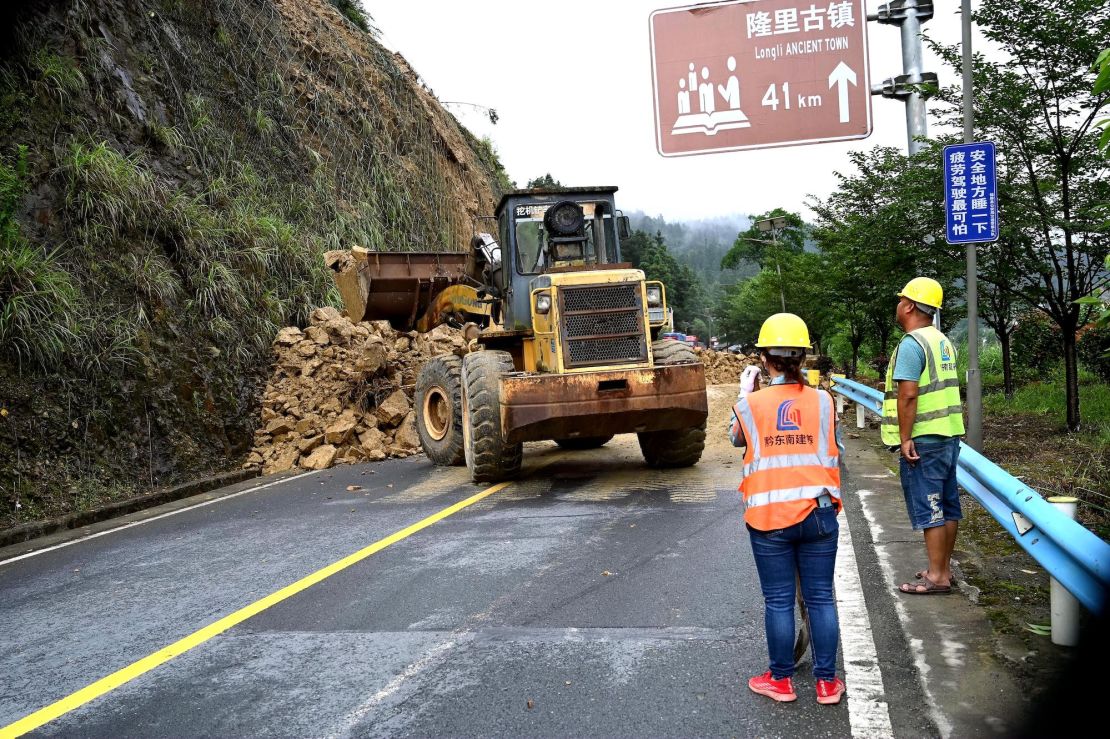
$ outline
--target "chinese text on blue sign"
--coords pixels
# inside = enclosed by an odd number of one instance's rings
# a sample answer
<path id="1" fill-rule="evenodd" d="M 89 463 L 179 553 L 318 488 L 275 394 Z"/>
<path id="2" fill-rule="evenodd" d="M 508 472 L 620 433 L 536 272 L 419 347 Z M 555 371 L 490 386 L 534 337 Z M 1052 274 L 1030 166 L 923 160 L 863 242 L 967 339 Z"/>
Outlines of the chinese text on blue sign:
<path id="1" fill-rule="evenodd" d="M 980 142 L 948 146 L 944 150 L 946 229 L 946 241 L 953 244 L 997 241 L 999 234 L 998 202 L 995 172 L 995 146 L 993 142 Z"/>

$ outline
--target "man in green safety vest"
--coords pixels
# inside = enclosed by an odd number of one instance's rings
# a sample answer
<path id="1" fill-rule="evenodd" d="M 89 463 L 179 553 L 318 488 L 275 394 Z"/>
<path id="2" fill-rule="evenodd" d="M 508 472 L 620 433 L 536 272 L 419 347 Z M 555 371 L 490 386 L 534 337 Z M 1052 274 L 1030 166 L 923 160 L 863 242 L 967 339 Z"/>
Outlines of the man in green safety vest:
<path id="1" fill-rule="evenodd" d="M 918 277 L 909 282 L 900 294 L 896 314 L 897 321 L 906 334 L 896 348 L 887 368 L 881 432 L 884 445 L 901 450 L 900 475 L 907 509 L 912 527 L 923 532 L 928 559 L 928 568 L 915 573 L 915 581 L 901 584 L 900 591 L 906 594 L 942 594 L 951 592 L 952 576 L 950 562 L 962 513 L 956 480 L 960 436 L 965 432 L 954 345 L 942 332 L 933 326 L 933 316 L 942 305 L 943 293 L 941 285 L 931 278 Z"/>

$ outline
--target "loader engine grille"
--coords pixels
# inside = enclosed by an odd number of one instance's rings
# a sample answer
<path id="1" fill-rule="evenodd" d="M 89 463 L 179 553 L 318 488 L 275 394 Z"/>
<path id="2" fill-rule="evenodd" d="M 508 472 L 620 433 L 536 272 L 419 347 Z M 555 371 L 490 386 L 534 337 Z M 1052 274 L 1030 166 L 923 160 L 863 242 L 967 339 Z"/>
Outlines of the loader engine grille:
<path id="1" fill-rule="evenodd" d="M 639 282 L 631 283 L 562 287 L 558 292 L 560 299 L 561 335 L 565 347 L 564 360 L 567 368 L 643 362 L 648 358 L 640 286 Z"/>

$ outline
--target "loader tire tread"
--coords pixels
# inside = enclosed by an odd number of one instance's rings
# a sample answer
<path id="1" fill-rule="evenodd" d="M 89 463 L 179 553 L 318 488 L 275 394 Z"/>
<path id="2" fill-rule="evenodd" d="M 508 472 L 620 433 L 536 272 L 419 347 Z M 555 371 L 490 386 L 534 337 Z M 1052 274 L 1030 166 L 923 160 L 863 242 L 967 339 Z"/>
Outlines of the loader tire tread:
<path id="1" fill-rule="evenodd" d="M 700 460 L 705 447 L 706 423 L 685 429 L 642 432 L 637 434 L 641 451 L 647 465 L 653 468 L 675 468 L 692 466 Z M 662 339 L 651 342 L 655 365 L 674 365 L 700 361 L 691 347 L 684 343 L 671 339 Z"/>
<path id="2" fill-rule="evenodd" d="M 498 482 L 516 477 L 519 473 L 522 461 L 523 443 L 507 443 L 502 436 L 500 406 L 500 375 L 514 371 L 512 357 L 508 352 L 483 350 L 467 355 L 463 361 L 467 431 L 465 448 L 467 464 L 474 482 Z"/>

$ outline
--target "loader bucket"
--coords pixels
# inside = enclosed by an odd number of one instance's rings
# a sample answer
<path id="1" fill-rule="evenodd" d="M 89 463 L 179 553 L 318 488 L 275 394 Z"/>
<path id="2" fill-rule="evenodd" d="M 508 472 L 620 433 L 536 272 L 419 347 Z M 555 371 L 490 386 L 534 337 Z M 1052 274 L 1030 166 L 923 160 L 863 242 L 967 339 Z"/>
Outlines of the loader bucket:
<path id="1" fill-rule="evenodd" d="M 324 256 L 326 266 L 331 270 L 351 322 L 386 320 L 397 330 L 413 330 L 417 320 L 441 291 L 464 280 L 473 267 L 473 256 L 464 252 L 371 252 L 356 247 L 350 251 L 329 251 Z"/>

